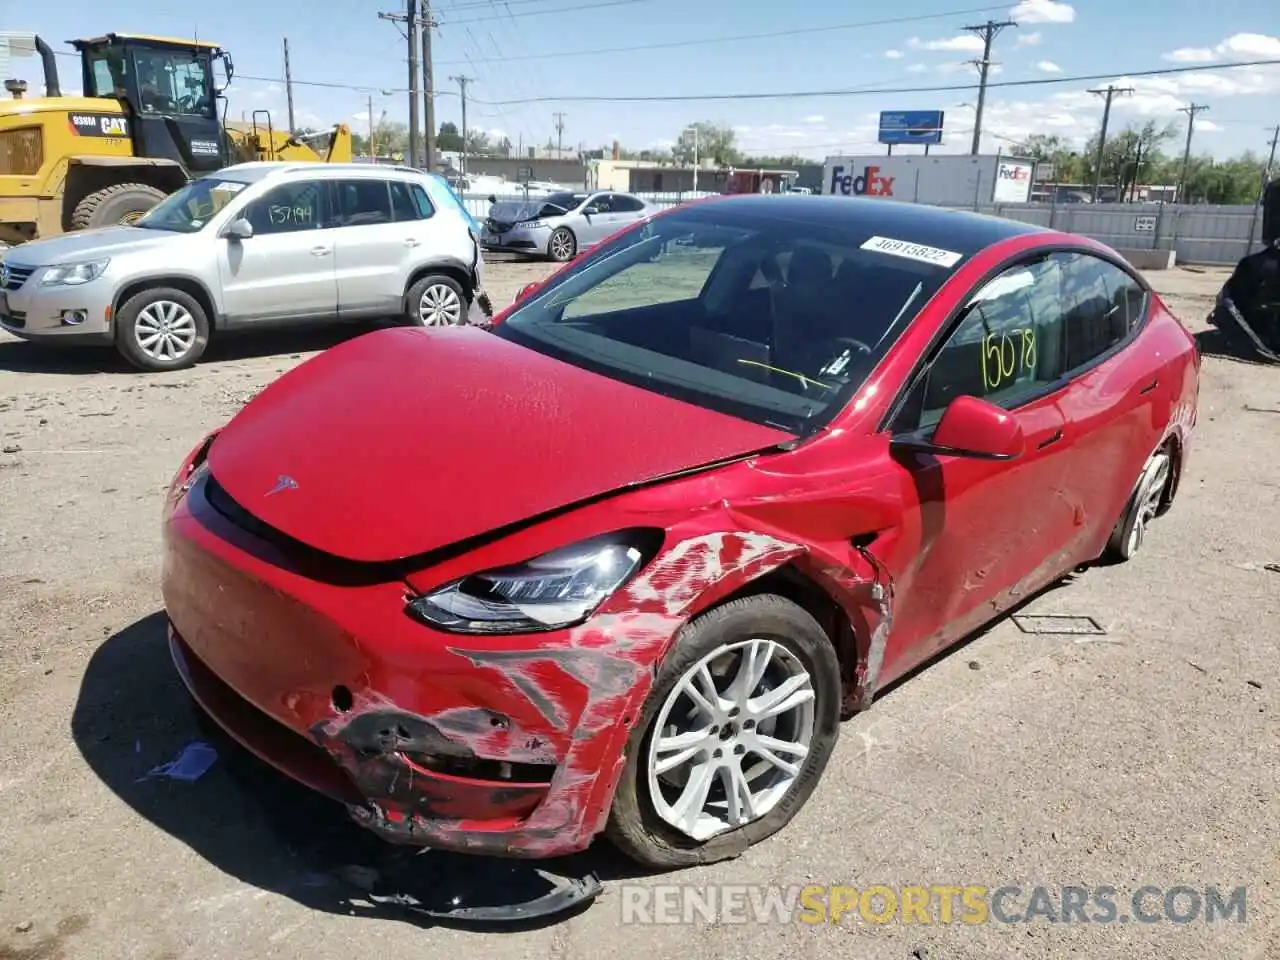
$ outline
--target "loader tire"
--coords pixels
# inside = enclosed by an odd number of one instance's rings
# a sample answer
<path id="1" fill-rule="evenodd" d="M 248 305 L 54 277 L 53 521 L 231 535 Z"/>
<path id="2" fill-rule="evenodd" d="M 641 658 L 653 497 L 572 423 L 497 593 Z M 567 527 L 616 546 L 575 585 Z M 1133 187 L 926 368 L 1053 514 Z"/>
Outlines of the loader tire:
<path id="1" fill-rule="evenodd" d="M 138 183 L 124 183 L 110 186 L 90 194 L 80 201 L 72 214 L 71 225 L 73 231 L 120 224 L 131 224 L 166 197 L 165 193 L 153 187 Z"/>

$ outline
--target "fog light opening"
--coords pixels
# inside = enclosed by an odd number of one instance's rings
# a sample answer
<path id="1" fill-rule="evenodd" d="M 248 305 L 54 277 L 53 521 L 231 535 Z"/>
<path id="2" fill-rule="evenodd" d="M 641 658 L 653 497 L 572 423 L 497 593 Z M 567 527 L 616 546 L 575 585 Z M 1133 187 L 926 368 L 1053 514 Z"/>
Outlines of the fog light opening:
<path id="1" fill-rule="evenodd" d="M 334 708 L 338 713 L 344 714 L 348 712 L 353 708 L 354 702 L 354 698 L 350 689 L 343 685 L 338 685 L 333 688 L 331 696 L 331 701 Z"/>
<path id="2" fill-rule="evenodd" d="M 61 312 L 61 323 L 66 326 L 77 326 L 83 324 L 87 318 L 87 312 L 82 310 L 69 310 Z"/>

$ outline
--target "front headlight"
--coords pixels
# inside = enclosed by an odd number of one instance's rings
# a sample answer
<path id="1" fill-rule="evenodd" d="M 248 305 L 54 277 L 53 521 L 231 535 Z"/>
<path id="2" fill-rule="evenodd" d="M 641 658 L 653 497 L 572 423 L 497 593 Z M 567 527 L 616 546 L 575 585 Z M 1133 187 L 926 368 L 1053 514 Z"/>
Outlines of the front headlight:
<path id="1" fill-rule="evenodd" d="M 87 283 L 96 279 L 104 272 L 109 263 L 109 259 L 102 259 L 71 264 L 57 265 L 47 269 L 41 279 L 41 285 L 77 285 Z"/>
<path id="2" fill-rule="evenodd" d="M 588 618 L 652 556 L 660 542 L 660 535 L 650 531 L 624 531 L 593 538 L 543 555 L 520 564 L 479 573 L 454 581 L 409 602 L 407 611 L 422 622 L 449 632 L 475 634 L 506 634 L 542 632 L 575 626 Z"/>

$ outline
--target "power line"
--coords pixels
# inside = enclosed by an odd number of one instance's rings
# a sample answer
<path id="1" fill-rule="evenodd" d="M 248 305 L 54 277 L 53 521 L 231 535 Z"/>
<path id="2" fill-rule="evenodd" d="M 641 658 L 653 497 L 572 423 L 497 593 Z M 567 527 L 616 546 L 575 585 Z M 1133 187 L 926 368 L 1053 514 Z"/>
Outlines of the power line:
<path id="1" fill-rule="evenodd" d="M 996 6 L 975 8 L 932 14 L 924 14 L 814 27 L 807 27 L 706 38 L 675 40 L 624 46 L 595 48 L 494 58 L 482 58 L 466 61 L 438 61 L 443 64 L 501 62 L 521 61 L 646 51 L 756 40 L 771 40 L 781 37 L 796 36 L 910 23 L 940 19 L 950 19 L 1005 9 L 1007 3 Z"/>
<path id="2" fill-rule="evenodd" d="M 1012 20 L 999 21 L 989 20 L 980 25 L 966 25 L 963 29 L 981 36 L 984 46 L 981 60 L 972 61 L 979 69 L 979 83 L 972 142 L 971 155 L 978 156 L 980 149 L 981 129 L 985 103 L 989 71 L 991 64 L 991 50 L 994 38 L 1007 27 L 1016 27 L 1017 23 Z"/>
<path id="3" fill-rule="evenodd" d="M 510 12 L 491 16 L 478 17 L 459 20 L 447 20 L 442 22 L 446 26 L 455 26 L 467 24 L 490 22 L 514 18 L 583 11 L 622 6 L 627 6 L 639 3 L 651 2 L 651 0 L 604 0 L 604 2 L 596 2 L 575 6 L 527 11 Z"/>
<path id="4" fill-rule="evenodd" d="M 876 94 L 902 94 L 970 91 L 977 88 L 977 84 L 955 84 L 890 88 L 871 86 L 853 88 L 755 93 L 607 96 L 578 95 L 548 96 L 510 100 L 476 100 L 472 101 L 486 106 L 511 106 L 542 103 L 581 102 L 589 103 L 737 101 L 840 97 Z M 1260 60 L 1195 65 L 1126 72 L 1122 76 L 1132 78 L 1162 76 L 1250 67 L 1279 65 L 1280 57 Z M 1104 74 L 1094 74 L 989 82 L 988 88 L 1012 88 L 1110 80 L 1116 77 L 1116 72 Z"/>
<path id="5" fill-rule="evenodd" d="M 1109 84 L 1105 89 L 1092 89 L 1087 92 L 1092 94 L 1105 96 L 1105 102 L 1095 163 L 1094 180 L 1092 188 L 1092 202 L 1098 203 L 1105 145 L 1113 99 L 1115 95 L 1132 95 L 1134 91 L 1133 87 L 1119 88 Z"/>

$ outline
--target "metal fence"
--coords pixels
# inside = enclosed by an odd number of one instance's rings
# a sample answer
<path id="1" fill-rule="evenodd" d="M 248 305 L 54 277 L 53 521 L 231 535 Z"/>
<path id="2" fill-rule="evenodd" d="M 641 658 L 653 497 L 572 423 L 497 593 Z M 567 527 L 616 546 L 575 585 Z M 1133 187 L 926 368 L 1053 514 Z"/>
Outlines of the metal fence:
<path id="1" fill-rule="evenodd" d="M 977 204 L 953 205 L 990 215 L 1088 236 L 1120 250 L 1173 250 L 1179 263 L 1232 266 L 1248 253 L 1261 247 L 1262 216 L 1259 207 L 1249 206 L 1097 203 L 1093 204 L 1036 204 Z M 671 206 L 705 194 L 673 193 L 636 193 L 656 205 Z M 468 194 L 462 198 L 473 215 L 483 219 L 490 207 L 487 196 Z M 499 197 L 509 200 L 521 197 Z"/>

